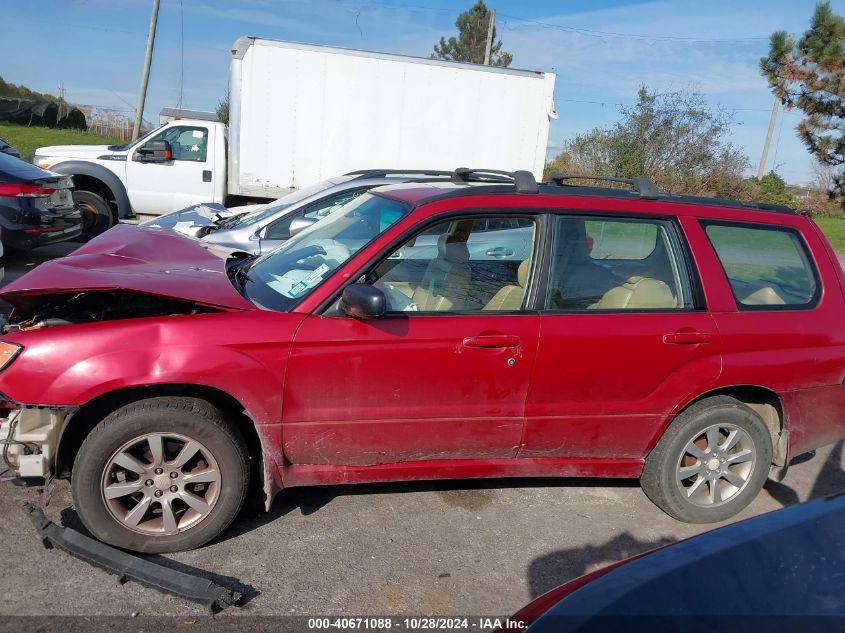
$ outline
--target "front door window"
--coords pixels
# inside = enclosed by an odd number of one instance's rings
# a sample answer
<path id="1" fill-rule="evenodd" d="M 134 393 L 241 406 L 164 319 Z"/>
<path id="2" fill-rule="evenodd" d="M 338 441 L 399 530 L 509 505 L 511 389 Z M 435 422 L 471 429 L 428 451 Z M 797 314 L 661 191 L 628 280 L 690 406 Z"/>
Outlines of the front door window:
<path id="1" fill-rule="evenodd" d="M 372 272 L 368 280 L 386 293 L 388 312 L 444 312 L 519 311 L 524 307 L 535 238 L 534 221 L 526 218 L 498 218 L 471 217 L 463 219 L 439 222 L 404 243 Z"/>

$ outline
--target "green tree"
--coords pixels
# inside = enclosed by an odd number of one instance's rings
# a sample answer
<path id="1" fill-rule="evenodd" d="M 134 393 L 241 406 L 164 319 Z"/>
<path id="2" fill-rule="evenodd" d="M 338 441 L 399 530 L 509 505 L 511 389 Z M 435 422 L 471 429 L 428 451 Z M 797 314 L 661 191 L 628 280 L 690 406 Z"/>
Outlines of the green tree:
<path id="1" fill-rule="evenodd" d="M 749 186 L 742 176 L 749 165 L 747 157 L 729 142 L 732 115 L 722 109 L 711 109 L 699 93 L 688 90 L 657 94 L 641 86 L 636 105 L 622 108 L 620 121 L 612 127 L 596 129 L 574 137 L 565 143 L 563 151 L 549 164 L 550 170 L 562 169 L 570 174 L 624 177 L 629 178 L 644 176 L 653 181 L 659 189 L 678 193 L 743 197 L 749 197 Z"/>
<path id="2" fill-rule="evenodd" d="M 228 125 L 229 121 L 229 94 L 228 89 L 224 97 L 218 101 L 218 104 L 216 110 L 217 117 L 219 121 L 227 125 Z"/>
<path id="3" fill-rule="evenodd" d="M 794 206 L 795 202 L 791 193 L 786 183 L 782 177 L 773 170 L 772 170 L 757 182 L 762 201 L 790 206 Z"/>
<path id="4" fill-rule="evenodd" d="M 441 36 L 439 44 L 435 45 L 431 58 L 436 59 L 484 64 L 490 16 L 489 11 L 483 0 L 478 0 L 470 9 L 460 14 L 455 23 L 459 33 L 457 38 L 453 36 L 447 39 Z M 512 61 L 512 53 L 502 51 L 502 42 L 496 39 L 496 30 L 494 25 L 492 37 L 492 43 L 490 61 L 491 66 L 508 67 Z"/>
<path id="5" fill-rule="evenodd" d="M 813 156 L 822 164 L 836 166 L 845 165 L 845 19 L 833 13 L 828 1 L 816 5 L 809 28 L 797 41 L 783 30 L 771 35 L 769 55 L 760 61 L 761 72 L 766 77 L 773 92 L 787 108 L 797 107 L 806 115 L 796 128 L 799 136 Z M 834 190 L 845 199 L 845 179 L 839 169 L 833 180 Z"/>

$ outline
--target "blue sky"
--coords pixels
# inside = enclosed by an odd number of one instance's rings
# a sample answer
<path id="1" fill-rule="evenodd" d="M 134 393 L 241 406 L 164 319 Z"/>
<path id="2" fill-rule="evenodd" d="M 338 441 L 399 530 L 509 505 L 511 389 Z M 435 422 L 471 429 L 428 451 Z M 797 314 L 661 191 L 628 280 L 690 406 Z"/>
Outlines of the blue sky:
<path id="1" fill-rule="evenodd" d="M 556 103 L 560 118 L 551 126 L 550 155 L 570 136 L 618 121 L 620 104 L 632 104 L 640 83 L 660 91 L 692 87 L 702 92 L 711 103 L 735 111 L 734 141 L 757 166 L 773 99 L 757 69 L 758 59 L 767 52 L 769 34 L 780 29 L 801 34 L 807 27 L 815 2 L 806 0 L 655 0 L 536 1 L 492 0 L 487 4 L 497 10 L 497 26 L 505 49 L 514 53 L 513 67 L 557 72 Z M 472 3 L 438 0 L 162 0 L 145 118 L 156 121 L 160 108 L 181 102 L 186 108 L 213 109 L 226 89 L 230 45 L 240 35 L 251 35 L 406 54 L 427 56 L 440 36 L 453 33 L 455 17 Z M 133 109 L 136 99 L 152 0 L 3 0 L 3 52 L 0 75 L 9 81 L 54 94 L 62 81 L 69 101 Z M 795 184 L 811 181 L 812 160 L 793 132 L 801 114 L 789 111 L 780 117 L 767 163 Z M 835 12 L 845 13 L 845 0 L 833 1 Z"/>

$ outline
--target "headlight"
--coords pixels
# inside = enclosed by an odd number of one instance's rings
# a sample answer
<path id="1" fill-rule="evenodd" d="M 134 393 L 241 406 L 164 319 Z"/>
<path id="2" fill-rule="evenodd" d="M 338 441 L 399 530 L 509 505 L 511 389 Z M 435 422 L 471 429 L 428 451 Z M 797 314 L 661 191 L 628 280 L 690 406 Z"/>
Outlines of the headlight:
<path id="1" fill-rule="evenodd" d="M 23 349 L 24 348 L 20 345 L 3 341 L 0 341 L 0 371 L 6 368 Z"/>
<path id="2" fill-rule="evenodd" d="M 38 167 L 45 170 L 50 168 L 55 161 L 48 158 L 41 157 L 36 155 L 33 158 L 32 162 Z"/>

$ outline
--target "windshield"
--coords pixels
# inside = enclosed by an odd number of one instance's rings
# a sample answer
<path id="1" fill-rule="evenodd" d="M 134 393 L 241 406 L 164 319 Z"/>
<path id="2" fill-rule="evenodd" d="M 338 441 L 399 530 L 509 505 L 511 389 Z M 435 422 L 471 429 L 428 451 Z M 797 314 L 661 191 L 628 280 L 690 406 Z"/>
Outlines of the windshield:
<path id="1" fill-rule="evenodd" d="M 124 145 L 112 145 L 108 146 L 108 150 L 113 151 L 123 151 L 127 150 L 136 144 L 141 144 L 148 138 L 163 127 L 165 125 L 161 125 L 153 129 L 144 134 L 137 139 L 130 142 Z"/>
<path id="2" fill-rule="evenodd" d="M 227 227 L 230 227 L 242 224 L 249 224 L 259 222 L 274 215 L 280 211 L 307 198 L 330 188 L 343 181 L 338 179 L 329 179 L 305 188 L 300 189 L 290 193 L 270 203 L 255 211 L 235 216 L 231 218 L 225 223 Z"/>
<path id="3" fill-rule="evenodd" d="M 312 227 L 292 238 L 279 248 L 255 260 L 242 274 L 244 295 L 260 307 L 280 311 L 289 310 L 354 255 L 409 212 L 410 207 L 404 203 L 367 193 L 346 204 L 342 209 L 318 222 Z"/>

